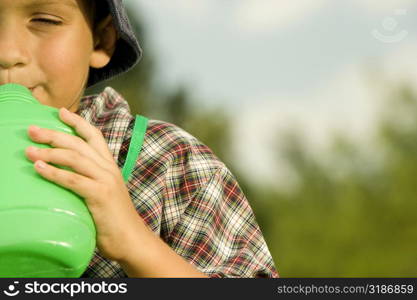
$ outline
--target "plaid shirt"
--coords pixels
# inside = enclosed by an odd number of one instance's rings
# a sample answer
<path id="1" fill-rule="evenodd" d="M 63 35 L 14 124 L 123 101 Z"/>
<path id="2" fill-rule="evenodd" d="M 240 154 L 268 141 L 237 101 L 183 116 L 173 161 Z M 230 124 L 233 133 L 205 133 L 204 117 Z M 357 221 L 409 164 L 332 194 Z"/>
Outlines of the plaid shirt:
<path id="1" fill-rule="evenodd" d="M 209 277 L 278 277 L 271 255 L 249 204 L 233 175 L 208 147 L 182 129 L 172 124 L 157 120 L 149 120 L 141 151 L 130 177 L 126 184 L 135 207 L 138 213 L 149 227 L 157 234 L 177 253 Z M 131 115 L 128 103 L 112 87 L 107 87 L 101 94 L 82 97 L 77 113 L 94 126 L 100 129 L 118 166 L 122 169 L 127 155 L 134 124 L 135 117 Z M 92 260 L 82 277 L 116 278 L 127 277 L 118 263 L 102 257 L 96 248 Z"/>

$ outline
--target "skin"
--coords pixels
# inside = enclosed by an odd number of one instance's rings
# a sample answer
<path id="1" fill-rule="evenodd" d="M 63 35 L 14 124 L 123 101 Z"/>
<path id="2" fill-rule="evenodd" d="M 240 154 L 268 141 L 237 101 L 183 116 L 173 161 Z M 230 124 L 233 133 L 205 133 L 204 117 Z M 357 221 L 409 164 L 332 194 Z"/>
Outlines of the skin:
<path id="1" fill-rule="evenodd" d="M 89 68 L 101 68 L 108 64 L 115 49 L 117 34 L 110 16 L 106 17 L 93 30 L 92 13 L 86 0 L 48 0 L 54 4 L 44 5 L 45 0 L 0 0 L 0 72 L 0 84 L 17 83 L 33 88 L 32 93 L 41 104 L 59 109 L 59 116 L 62 121 L 75 129 L 79 137 L 33 125 L 28 127 L 28 137 L 38 144 L 48 144 L 53 148 L 28 147 L 25 151 L 27 158 L 33 162 L 35 170 L 46 179 L 71 190 L 83 197 L 96 225 L 97 233 L 97 246 L 101 255 L 119 263 L 129 277 L 207 277 L 175 252 L 147 227 L 136 211 L 134 207 L 120 170 L 114 160 L 101 131 L 76 114 L 88 77 Z M 71 167 L 74 172 L 54 167 L 48 163 Z"/>

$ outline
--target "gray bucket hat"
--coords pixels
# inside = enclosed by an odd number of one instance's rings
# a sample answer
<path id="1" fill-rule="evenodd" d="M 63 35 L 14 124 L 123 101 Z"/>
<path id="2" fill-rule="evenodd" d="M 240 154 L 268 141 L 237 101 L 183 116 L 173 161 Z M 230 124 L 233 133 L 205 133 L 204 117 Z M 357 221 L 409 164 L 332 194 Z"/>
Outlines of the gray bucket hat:
<path id="1" fill-rule="evenodd" d="M 115 51 L 108 65 L 100 69 L 90 68 L 90 72 L 88 80 L 87 87 L 90 87 L 99 82 L 110 79 L 127 71 L 134 67 L 140 60 L 143 52 L 132 28 L 130 23 L 124 6 L 121 0 L 106 0 L 110 14 L 111 14 L 116 29 L 119 35 L 119 39 L 117 42 Z M 96 4 L 100 5 L 104 4 L 102 0 L 98 0 Z"/>

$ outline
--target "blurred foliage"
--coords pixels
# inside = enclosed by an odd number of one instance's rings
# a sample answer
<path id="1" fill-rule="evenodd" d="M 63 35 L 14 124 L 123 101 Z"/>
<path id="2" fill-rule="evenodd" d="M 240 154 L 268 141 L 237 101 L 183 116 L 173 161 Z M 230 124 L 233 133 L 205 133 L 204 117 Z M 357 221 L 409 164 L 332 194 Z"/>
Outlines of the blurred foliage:
<path id="1" fill-rule="evenodd" d="M 288 160 L 298 175 L 298 186 L 290 194 L 277 190 L 271 192 L 264 217 L 268 220 L 265 233 L 282 276 L 293 277 L 415 277 L 417 273 L 417 244 L 414 240 L 417 236 L 417 204 L 416 200 L 417 190 L 416 180 L 417 167 L 417 96 L 407 85 L 394 88 L 384 105 L 386 108 L 376 126 L 377 130 L 374 143 L 369 150 L 370 156 L 365 155 L 360 151 L 361 145 L 356 145 L 341 135 L 333 137 L 333 147 L 326 153 L 315 159 L 305 150 L 303 140 L 293 133 L 287 135 L 284 151 Z M 373 160 L 373 155 L 380 159 Z"/>
<path id="2" fill-rule="evenodd" d="M 277 147 L 277 153 L 283 154 L 297 176 L 297 185 L 290 193 L 275 186 L 265 187 L 254 186 L 249 179 L 238 173 L 231 160 L 230 117 L 220 109 L 200 110 L 190 95 L 191 88 L 185 85 L 166 91 L 161 84 L 155 84 L 156 61 L 149 46 L 144 25 L 138 15 L 129 16 L 144 49 L 144 56 L 140 64 L 124 75 L 88 90 L 89 94 L 101 91 L 106 86 L 112 86 L 128 100 L 133 114 L 139 114 L 173 123 L 181 127 L 209 146 L 234 174 L 253 208 L 281 276 L 289 277 L 414 277 L 417 273 L 417 219 L 415 215 L 417 211 L 417 185 L 415 181 L 417 177 L 417 95 L 407 86 L 394 87 L 377 127 L 375 145 L 368 150 L 372 154 L 367 156 L 360 151 L 362 147 L 338 132 L 332 137 L 332 147 L 318 158 L 310 154 L 301 132 L 293 131 L 277 137 L 285 147 Z"/>

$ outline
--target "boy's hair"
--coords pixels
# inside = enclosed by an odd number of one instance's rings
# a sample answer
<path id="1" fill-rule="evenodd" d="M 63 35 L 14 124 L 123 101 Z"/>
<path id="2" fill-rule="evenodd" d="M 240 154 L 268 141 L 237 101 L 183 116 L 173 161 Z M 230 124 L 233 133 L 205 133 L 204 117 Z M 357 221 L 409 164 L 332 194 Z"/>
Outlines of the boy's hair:
<path id="1" fill-rule="evenodd" d="M 92 9 L 93 11 L 93 31 L 97 24 L 109 14 L 112 16 L 113 23 L 118 33 L 119 38 L 116 44 L 116 48 L 110 61 L 105 67 L 98 69 L 90 68 L 89 79 L 88 77 L 87 87 L 90 87 L 99 82 L 110 79 L 127 71 L 134 67 L 140 60 L 143 52 L 130 24 L 126 11 L 122 2 L 122 0 L 86 0 Z"/>
<path id="2" fill-rule="evenodd" d="M 101 20 L 102 20 L 110 13 L 109 10 L 107 2 L 102 0 L 86 0 L 89 8 L 92 15 L 93 21 L 92 19 L 93 27 L 94 29 Z"/>

